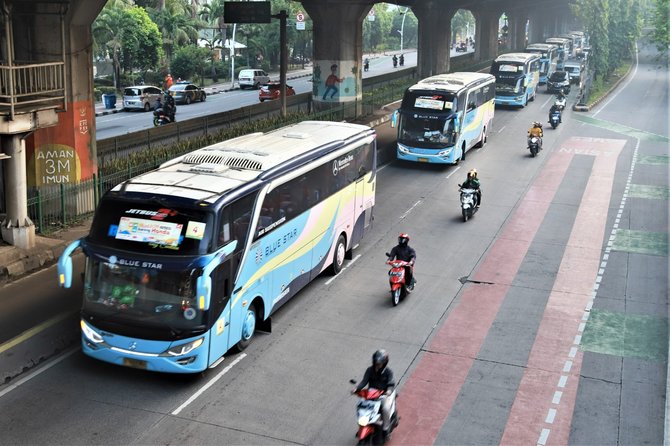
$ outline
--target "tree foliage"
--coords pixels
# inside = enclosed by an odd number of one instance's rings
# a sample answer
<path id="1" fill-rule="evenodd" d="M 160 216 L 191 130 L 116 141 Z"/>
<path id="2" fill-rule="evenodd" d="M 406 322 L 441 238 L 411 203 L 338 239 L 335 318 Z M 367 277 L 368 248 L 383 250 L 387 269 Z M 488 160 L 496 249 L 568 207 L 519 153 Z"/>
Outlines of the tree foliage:
<path id="1" fill-rule="evenodd" d="M 179 48 L 174 54 L 171 64 L 171 73 L 174 79 L 180 78 L 195 81 L 195 76 L 202 76 L 207 70 L 210 52 L 207 48 L 203 48 L 192 45 Z"/>
<path id="2" fill-rule="evenodd" d="M 669 16 L 670 4 L 669 0 L 654 0 L 652 21 L 653 30 L 651 34 L 651 40 L 656 44 L 658 51 L 667 57 L 670 46 L 670 32 L 669 28 L 670 18 Z"/>

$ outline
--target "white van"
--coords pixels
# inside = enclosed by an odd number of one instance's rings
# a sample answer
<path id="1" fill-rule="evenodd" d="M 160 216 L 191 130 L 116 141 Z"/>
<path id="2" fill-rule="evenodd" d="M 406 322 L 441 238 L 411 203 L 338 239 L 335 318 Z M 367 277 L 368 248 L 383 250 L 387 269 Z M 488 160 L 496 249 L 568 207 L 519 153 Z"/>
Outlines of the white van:
<path id="1" fill-rule="evenodd" d="M 564 63 L 564 71 L 568 72 L 571 84 L 579 84 L 581 79 L 582 66 L 581 61 L 568 61 Z"/>
<path id="2" fill-rule="evenodd" d="M 247 88 L 258 89 L 262 84 L 266 84 L 270 81 L 270 77 L 264 70 L 258 69 L 244 69 L 239 72 L 238 78 L 238 82 L 241 89 Z"/>
<path id="3" fill-rule="evenodd" d="M 123 106 L 124 110 L 140 110 L 149 111 L 154 108 L 159 97 L 163 96 L 163 93 L 160 88 L 148 85 L 141 85 L 137 86 L 132 86 L 124 88 L 123 95 Z"/>

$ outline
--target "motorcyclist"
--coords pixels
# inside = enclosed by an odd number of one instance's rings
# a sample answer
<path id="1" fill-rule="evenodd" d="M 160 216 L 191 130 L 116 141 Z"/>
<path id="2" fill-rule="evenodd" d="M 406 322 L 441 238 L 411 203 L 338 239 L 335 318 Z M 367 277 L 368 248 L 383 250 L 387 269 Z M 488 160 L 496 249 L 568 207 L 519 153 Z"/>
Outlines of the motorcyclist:
<path id="1" fill-rule="evenodd" d="M 481 193 L 480 182 L 478 178 L 477 170 L 473 168 L 473 169 L 468 172 L 466 180 L 461 184 L 459 184 L 459 187 L 467 189 L 472 189 L 476 190 L 475 197 L 476 195 L 476 207 L 479 207 L 481 203 Z"/>
<path id="2" fill-rule="evenodd" d="M 559 118 L 559 123 L 562 123 L 562 115 L 561 108 L 558 104 L 553 104 L 550 109 L 549 112 L 549 123 L 551 123 L 551 118 L 553 114 L 557 113 Z"/>
<path id="3" fill-rule="evenodd" d="M 385 393 L 385 397 L 382 401 L 381 408 L 383 423 L 382 427 L 384 439 L 387 438 L 391 427 L 392 407 L 393 409 L 396 394 L 394 377 L 391 369 L 387 367 L 389 358 L 388 353 L 383 349 L 378 349 L 372 356 L 372 366 L 367 368 L 363 377 L 359 384 L 350 393 L 355 394 L 367 386 L 374 389 L 383 390 Z"/>
<path id="4" fill-rule="evenodd" d="M 540 122 L 534 121 L 533 126 L 529 129 L 528 134 L 529 138 L 533 137 L 537 137 L 539 141 L 538 140 L 538 145 L 541 150 L 542 148 L 542 140 L 543 134 L 542 125 Z"/>
<path id="5" fill-rule="evenodd" d="M 364 61 L 364 71 L 366 71 L 366 73 L 369 69 L 369 58 L 366 58 Z"/>
<path id="6" fill-rule="evenodd" d="M 405 279 L 409 289 L 412 290 L 417 282 L 413 273 L 413 268 L 416 258 L 416 253 L 414 249 L 410 247 L 408 243 L 410 238 L 407 233 L 400 233 L 398 239 L 398 245 L 393 248 L 389 254 L 388 261 L 398 259 L 409 263 L 409 265 L 405 266 Z"/>
<path id="7" fill-rule="evenodd" d="M 171 122 L 175 122 L 176 106 L 174 98 L 169 93 L 167 90 L 164 95 L 164 101 L 163 108 L 164 112 Z"/>
<path id="8" fill-rule="evenodd" d="M 396 68 L 398 63 L 398 59 L 396 55 L 394 54 L 392 58 L 393 63 L 393 67 Z"/>
<path id="9" fill-rule="evenodd" d="M 564 89 L 560 89 L 556 96 L 556 98 L 555 105 L 559 107 L 561 109 L 565 107 L 566 101 L 567 99 L 564 92 Z"/>
<path id="10" fill-rule="evenodd" d="M 404 56 L 402 53 L 399 58 L 399 64 L 400 66 L 404 66 Z"/>

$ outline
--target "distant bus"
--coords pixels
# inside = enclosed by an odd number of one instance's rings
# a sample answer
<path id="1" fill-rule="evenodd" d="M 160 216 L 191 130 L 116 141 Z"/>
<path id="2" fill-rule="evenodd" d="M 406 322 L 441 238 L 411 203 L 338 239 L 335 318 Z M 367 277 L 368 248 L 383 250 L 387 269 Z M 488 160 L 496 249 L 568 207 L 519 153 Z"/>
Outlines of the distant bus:
<path id="1" fill-rule="evenodd" d="M 556 45 L 543 43 L 535 43 L 527 46 L 524 52 L 531 53 L 535 53 L 540 54 L 540 73 L 539 82 L 541 85 L 546 84 L 548 77 L 556 70 L 558 58 L 558 48 Z"/>
<path id="2" fill-rule="evenodd" d="M 540 73 L 540 55 L 535 53 L 506 53 L 497 57 L 492 64 L 491 69 L 491 74 L 495 76 L 496 80 L 495 103 L 498 105 L 517 105 L 525 108 L 528 101 L 534 100 L 538 89 Z"/>
<path id="3" fill-rule="evenodd" d="M 571 31 L 570 33 L 573 38 L 574 49 L 576 57 L 581 57 L 583 52 L 583 48 L 586 44 L 585 32 L 581 31 Z"/>
<path id="4" fill-rule="evenodd" d="M 495 78 L 489 74 L 469 72 L 457 72 L 429 77 L 410 87 L 405 92 L 400 109 L 393 114 L 392 125 L 398 127 L 397 146 L 397 158 L 403 160 L 427 163 L 443 163 L 456 164 L 465 158 L 466 151 L 472 147 L 482 147 L 486 142 L 488 133 L 491 128 L 495 110 L 494 98 L 495 92 Z"/>
<path id="5" fill-rule="evenodd" d="M 243 349 L 250 343 L 257 328 L 269 331 L 270 315 L 327 268 L 336 275 L 370 227 L 376 187 L 376 134 L 370 127 L 348 123 L 307 121 L 266 133 L 256 133 L 228 140 L 186 154 L 115 187 L 101 198 L 88 236 L 70 245 L 58 261 L 59 285 L 69 287 L 73 279 L 71 252 L 80 247 L 86 256 L 81 324 L 83 353 L 113 364 L 161 372 L 192 373 L 217 366 L 230 348 Z"/>
<path id="6" fill-rule="evenodd" d="M 568 39 L 560 37 L 552 37 L 546 39 L 544 43 L 555 44 L 558 48 L 558 54 L 557 69 L 562 71 L 564 62 L 567 60 L 571 53 L 570 44 L 571 46 L 571 41 Z"/>
<path id="7" fill-rule="evenodd" d="M 575 57 L 575 38 L 571 33 L 568 33 L 564 34 L 559 34 L 559 36 L 557 37 L 563 38 L 568 40 L 569 42 L 568 50 L 566 50 L 567 59 L 569 59 Z"/>

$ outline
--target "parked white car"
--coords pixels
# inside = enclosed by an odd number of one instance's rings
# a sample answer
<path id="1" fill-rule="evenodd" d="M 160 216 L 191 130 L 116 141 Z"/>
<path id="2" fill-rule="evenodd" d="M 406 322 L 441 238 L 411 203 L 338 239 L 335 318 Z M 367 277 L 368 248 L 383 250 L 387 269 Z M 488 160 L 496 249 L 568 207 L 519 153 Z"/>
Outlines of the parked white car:
<path id="1" fill-rule="evenodd" d="M 124 110 L 140 110 L 149 111 L 154 108 L 158 100 L 163 94 L 162 90 L 156 86 L 146 85 L 142 85 L 138 86 L 132 86 L 124 88 L 123 97 L 123 106 Z"/>

